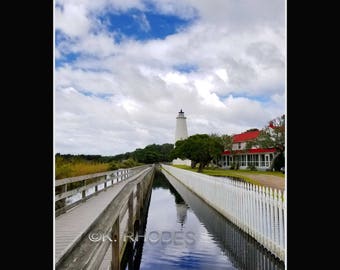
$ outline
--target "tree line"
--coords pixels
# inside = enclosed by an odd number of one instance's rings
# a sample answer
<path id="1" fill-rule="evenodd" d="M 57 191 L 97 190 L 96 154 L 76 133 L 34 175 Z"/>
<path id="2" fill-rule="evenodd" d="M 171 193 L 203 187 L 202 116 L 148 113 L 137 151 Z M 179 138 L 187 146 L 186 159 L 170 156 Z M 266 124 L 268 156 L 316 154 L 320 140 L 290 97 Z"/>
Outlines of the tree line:
<path id="1" fill-rule="evenodd" d="M 134 151 L 120 154 L 112 156 L 92 155 L 88 155 L 80 154 L 76 155 L 72 154 L 64 154 L 56 153 L 56 158 L 61 158 L 66 161 L 73 162 L 82 160 L 103 163 L 122 162 L 122 161 L 131 159 L 139 163 L 149 164 L 153 163 L 164 162 L 171 162 L 170 156 L 170 152 L 174 149 L 174 144 L 166 143 L 161 145 L 155 144 L 148 145 L 144 148 L 138 148 Z"/>
<path id="2" fill-rule="evenodd" d="M 138 164 L 149 164 L 163 162 L 171 162 L 174 158 L 188 159 L 192 161 L 190 165 L 194 168 L 198 164 L 198 171 L 202 171 L 211 161 L 217 165 L 221 155 L 224 150 L 229 150 L 237 163 L 238 157 L 232 148 L 233 140 L 233 136 L 226 134 L 222 135 L 212 134 L 195 134 L 184 140 L 177 141 L 175 145 L 167 143 L 161 145 L 155 144 L 148 145 L 143 148 L 138 148 L 134 151 L 112 156 L 90 155 L 74 155 L 70 154 L 62 155 L 59 153 L 55 154 L 57 158 L 72 162 L 79 160 L 83 160 L 101 163 L 111 163 L 110 169 L 115 170 L 120 166 L 129 167 L 135 166 Z M 285 116 L 283 115 L 272 120 L 260 131 L 260 135 L 255 140 L 248 142 L 245 151 L 255 146 L 263 148 L 275 148 L 276 152 L 269 170 L 281 168 L 284 164 L 285 142 Z M 247 131 L 258 130 L 256 129 L 251 129 Z"/>

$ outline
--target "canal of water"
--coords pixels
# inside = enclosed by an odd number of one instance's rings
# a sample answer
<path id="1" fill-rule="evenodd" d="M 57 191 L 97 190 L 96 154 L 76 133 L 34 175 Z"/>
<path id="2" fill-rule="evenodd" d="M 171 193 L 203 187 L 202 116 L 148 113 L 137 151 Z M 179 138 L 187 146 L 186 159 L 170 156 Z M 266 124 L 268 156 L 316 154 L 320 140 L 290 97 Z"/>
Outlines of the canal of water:
<path id="1" fill-rule="evenodd" d="M 154 178 L 145 229 L 138 238 L 143 238 L 142 247 L 138 247 L 138 263 L 132 267 L 128 265 L 122 268 L 129 269 L 210 269 L 259 269 L 263 270 L 272 269 L 284 269 L 284 263 L 278 260 L 248 235 L 231 223 L 170 175 L 165 176 L 162 172 L 157 171 Z"/>

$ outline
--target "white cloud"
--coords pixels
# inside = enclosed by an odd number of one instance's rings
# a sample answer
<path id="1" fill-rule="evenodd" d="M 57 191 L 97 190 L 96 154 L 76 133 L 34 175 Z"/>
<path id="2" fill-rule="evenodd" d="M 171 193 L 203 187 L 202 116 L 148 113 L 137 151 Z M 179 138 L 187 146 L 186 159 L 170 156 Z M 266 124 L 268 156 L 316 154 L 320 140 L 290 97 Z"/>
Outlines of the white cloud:
<path id="1" fill-rule="evenodd" d="M 67 35 L 58 45 L 55 52 L 56 57 L 61 59 L 71 52 L 80 54 L 78 58 L 73 62 L 56 69 L 55 76 L 56 119 L 55 123 L 56 151 L 64 153 L 81 153 L 111 155 L 133 150 L 154 143 L 173 143 L 177 112 L 182 108 L 186 114 L 189 134 L 202 133 L 237 133 L 253 127 L 261 128 L 271 119 L 284 113 L 285 57 L 284 12 L 284 1 L 268 0 L 248 1 L 221 1 L 185 0 L 181 1 L 161 0 L 153 2 L 159 12 L 189 18 L 197 17 L 190 26 L 161 40 L 136 41 L 125 37 L 120 43 L 114 43 L 115 32 L 110 32 L 97 21 L 94 15 L 108 10 L 125 11 L 133 7 L 145 12 L 146 8 L 142 1 L 85 1 L 57 1 L 63 8 L 56 7 L 56 29 Z M 151 26 L 144 13 L 136 18 L 146 33 Z M 186 65 L 196 67 L 192 72 L 182 73 L 173 67 Z M 260 97 L 266 97 L 266 101 L 261 101 Z"/>
<path id="2" fill-rule="evenodd" d="M 56 7 L 55 14 L 55 29 L 63 31 L 66 34 L 72 36 L 81 36 L 87 34 L 89 30 L 90 26 L 90 22 L 87 16 L 87 10 L 83 5 L 79 4 L 65 3 L 63 9 Z"/>
<path id="3" fill-rule="evenodd" d="M 227 73 L 226 69 L 220 68 L 221 69 L 216 69 L 215 72 L 216 75 L 222 80 L 226 83 L 230 82 L 229 81 L 228 73 Z"/>
<path id="4" fill-rule="evenodd" d="M 178 72 L 169 72 L 165 74 L 165 76 L 160 75 L 161 78 L 168 84 L 184 84 L 188 83 L 188 77 L 183 74 L 182 74 Z"/>
<path id="5" fill-rule="evenodd" d="M 284 12 L 285 4 L 285 0 L 244 0 L 240 1 L 230 0 L 216 0 L 212 1 L 202 0 L 184 0 L 180 1 L 172 0 L 152 0 L 159 11 L 170 14 L 175 14 L 184 18 L 191 18 L 197 15 L 201 20 L 218 25 L 224 25 L 225 28 L 230 29 L 235 29 L 240 30 L 258 25 L 270 25 L 274 27 L 282 27 L 285 17 Z"/>

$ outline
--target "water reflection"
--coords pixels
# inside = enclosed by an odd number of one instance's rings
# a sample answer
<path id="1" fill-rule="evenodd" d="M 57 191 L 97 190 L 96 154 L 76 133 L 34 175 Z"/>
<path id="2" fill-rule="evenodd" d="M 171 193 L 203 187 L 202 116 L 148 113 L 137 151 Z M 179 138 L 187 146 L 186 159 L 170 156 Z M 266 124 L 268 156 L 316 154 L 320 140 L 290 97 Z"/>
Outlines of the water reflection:
<path id="1" fill-rule="evenodd" d="M 171 241 L 166 241 L 161 236 L 158 242 L 153 242 L 145 239 L 140 269 L 235 269 L 228 257 L 221 253 L 221 249 L 216 244 L 209 233 L 196 216 L 190 207 L 184 199 L 168 181 L 163 174 L 157 173 L 154 180 L 152 194 L 148 216 L 145 236 L 156 231 L 164 234 L 167 240 L 169 235 L 171 235 Z"/>
<path id="2" fill-rule="evenodd" d="M 131 247 L 126 253 L 137 258 L 136 262 L 121 268 L 130 269 L 265 269 L 284 269 L 284 264 L 273 257 L 253 239 L 241 231 L 176 180 L 168 175 L 168 180 L 162 173 L 157 172 L 153 182 L 152 193 L 145 227 L 140 232 L 144 236 L 135 248 Z"/>

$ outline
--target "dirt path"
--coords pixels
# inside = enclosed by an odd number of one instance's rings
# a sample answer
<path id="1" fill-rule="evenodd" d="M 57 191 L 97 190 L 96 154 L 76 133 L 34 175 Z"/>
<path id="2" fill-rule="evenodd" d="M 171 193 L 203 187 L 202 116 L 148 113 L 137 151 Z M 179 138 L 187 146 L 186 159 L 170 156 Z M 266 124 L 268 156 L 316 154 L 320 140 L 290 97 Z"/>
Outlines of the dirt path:
<path id="1" fill-rule="evenodd" d="M 252 178 L 260 184 L 270 187 L 282 190 L 286 189 L 285 188 L 285 178 L 280 177 L 271 175 L 252 174 L 251 173 L 237 172 L 238 174 L 250 177 L 251 178 Z"/>

